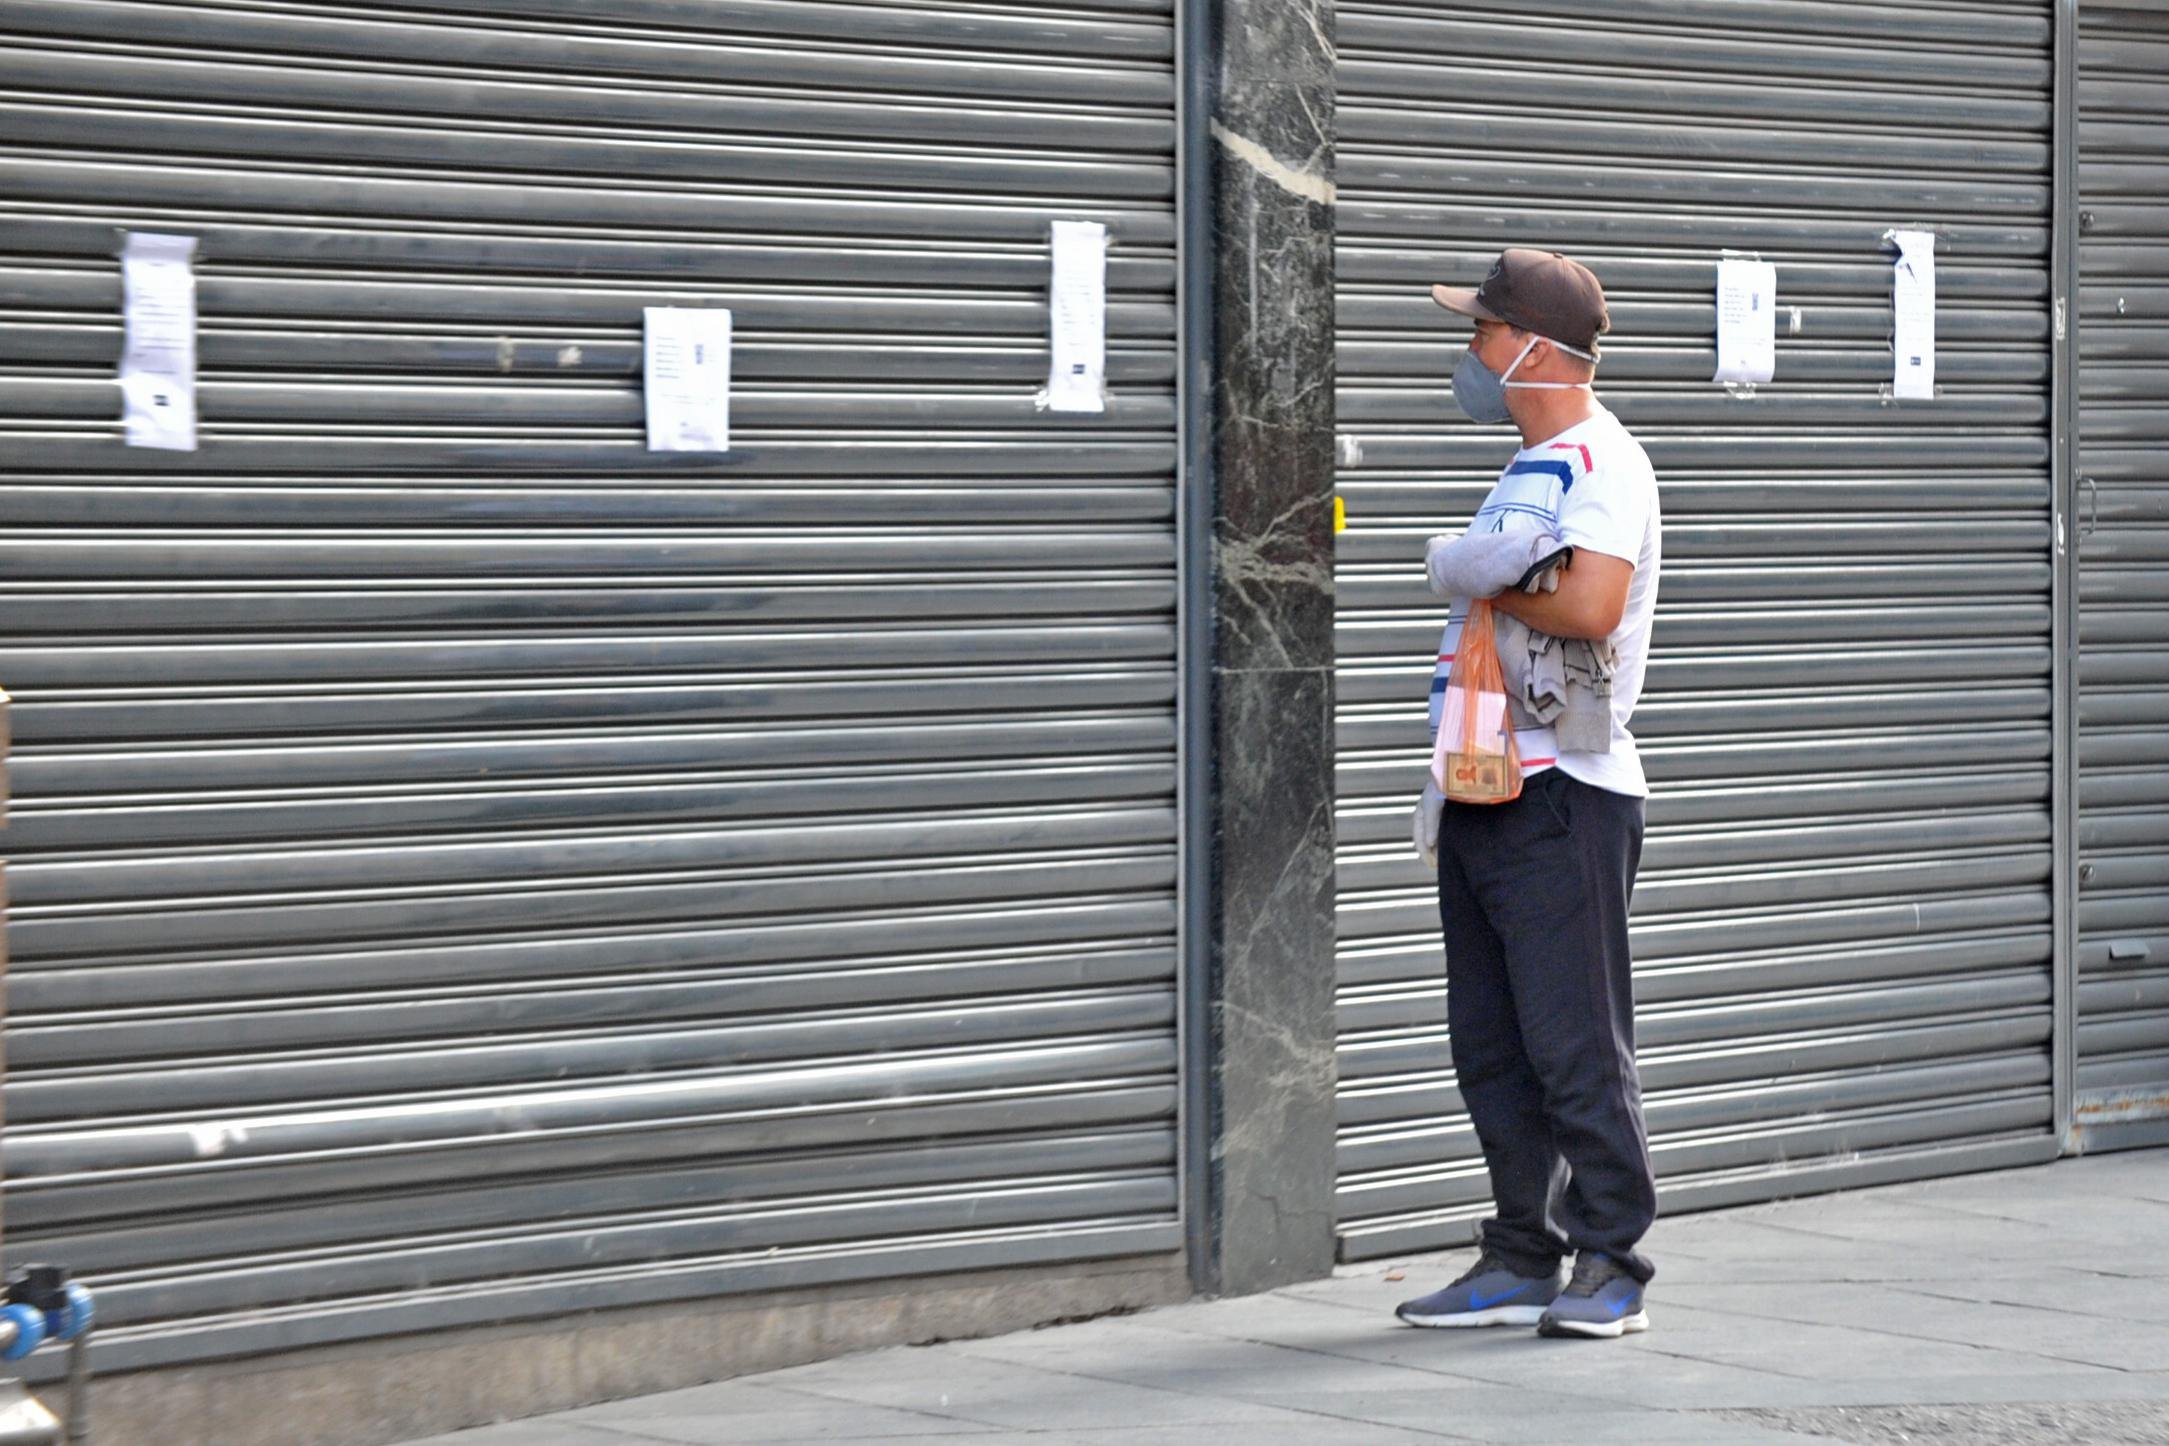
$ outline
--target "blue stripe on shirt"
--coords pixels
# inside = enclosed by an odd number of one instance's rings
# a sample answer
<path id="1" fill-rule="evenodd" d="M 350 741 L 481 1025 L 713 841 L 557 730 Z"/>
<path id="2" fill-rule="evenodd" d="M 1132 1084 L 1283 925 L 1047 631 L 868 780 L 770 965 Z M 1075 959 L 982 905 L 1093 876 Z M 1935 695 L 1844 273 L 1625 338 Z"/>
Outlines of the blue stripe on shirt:
<path id="1" fill-rule="evenodd" d="M 1547 461 L 1530 459 L 1513 462 L 1502 476 L 1530 473 L 1550 475 L 1558 479 L 1564 491 L 1570 490 L 1575 480 L 1572 465 L 1561 461 Z"/>

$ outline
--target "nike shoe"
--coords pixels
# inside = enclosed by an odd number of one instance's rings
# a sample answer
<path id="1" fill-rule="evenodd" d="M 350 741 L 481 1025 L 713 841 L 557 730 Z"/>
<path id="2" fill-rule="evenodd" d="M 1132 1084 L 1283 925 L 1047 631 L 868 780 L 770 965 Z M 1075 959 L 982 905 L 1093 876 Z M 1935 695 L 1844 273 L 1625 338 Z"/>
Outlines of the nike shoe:
<path id="1" fill-rule="evenodd" d="M 1561 1290 L 1557 1272 L 1544 1276 L 1523 1275 L 1486 1249 L 1470 1269 L 1444 1289 L 1398 1306 L 1396 1316 L 1406 1323 L 1419 1327 L 1458 1328 L 1503 1325 L 1535 1325 Z"/>
<path id="2" fill-rule="evenodd" d="M 1612 1338 L 1649 1329 L 1649 1319 L 1643 1307 L 1643 1286 L 1606 1254 L 1586 1249 L 1578 1254 L 1571 1280 L 1538 1320 L 1538 1331 L 1542 1336 Z"/>

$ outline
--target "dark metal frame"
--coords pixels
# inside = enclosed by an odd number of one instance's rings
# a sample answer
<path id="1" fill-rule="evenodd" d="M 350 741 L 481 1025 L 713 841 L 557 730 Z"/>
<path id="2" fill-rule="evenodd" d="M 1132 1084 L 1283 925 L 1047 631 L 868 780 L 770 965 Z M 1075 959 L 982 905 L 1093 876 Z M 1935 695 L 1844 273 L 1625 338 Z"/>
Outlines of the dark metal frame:
<path id="1" fill-rule="evenodd" d="M 1210 1290 L 1217 1275 L 1211 1227 L 1213 859 L 1214 812 L 1212 752 L 1213 534 L 1216 495 L 1212 445 L 1213 313 L 1213 201 L 1209 122 L 1216 54 L 1213 0 L 1176 0 L 1178 419 L 1177 526 L 1178 590 L 1178 1011 L 1180 1075 L 1178 1138 L 1179 1205 L 1190 1279 L 1199 1290 Z"/>

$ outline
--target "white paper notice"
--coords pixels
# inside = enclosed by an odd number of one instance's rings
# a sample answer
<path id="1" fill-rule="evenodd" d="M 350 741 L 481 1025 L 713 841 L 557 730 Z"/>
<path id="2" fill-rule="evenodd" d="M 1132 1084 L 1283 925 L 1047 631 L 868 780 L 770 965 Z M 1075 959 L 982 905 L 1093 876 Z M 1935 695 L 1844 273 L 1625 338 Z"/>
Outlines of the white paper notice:
<path id="1" fill-rule="evenodd" d="M 1052 227 L 1052 252 L 1050 345 L 1051 363 L 1048 384 L 1037 400 L 1042 408 L 1058 412 L 1104 413 L 1107 229 L 1098 222 L 1056 221 Z"/>
<path id="2" fill-rule="evenodd" d="M 1933 399 L 1935 379 L 1935 279 L 1934 232 L 1898 229 L 1890 234 L 1900 250 L 1894 273 L 1894 339 L 1895 363 L 1894 396 L 1903 399 Z"/>
<path id="3" fill-rule="evenodd" d="M 729 408 L 733 314 L 728 309 L 648 307 L 644 309 L 644 384 L 648 448 L 652 451 L 719 452 L 729 451 Z"/>
<path id="4" fill-rule="evenodd" d="M 119 372 L 127 446 L 196 451 L 196 303 L 192 261 L 198 238 L 128 231 L 121 254 L 125 337 Z"/>
<path id="5" fill-rule="evenodd" d="M 1726 257 L 1717 263 L 1717 369 L 1713 380 L 1724 383 L 1759 384 L 1771 381 L 1775 365 L 1775 302 L 1776 268 L 1772 263 Z"/>

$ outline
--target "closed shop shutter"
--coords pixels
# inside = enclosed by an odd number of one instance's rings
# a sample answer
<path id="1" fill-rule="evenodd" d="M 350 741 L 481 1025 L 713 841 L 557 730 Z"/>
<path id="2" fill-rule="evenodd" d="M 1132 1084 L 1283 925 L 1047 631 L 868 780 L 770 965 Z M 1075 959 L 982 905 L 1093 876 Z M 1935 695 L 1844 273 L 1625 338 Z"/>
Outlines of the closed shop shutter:
<path id="1" fill-rule="evenodd" d="M 2052 11 L 2046 2 L 1980 4 L 1566 0 L 1538 16 L 1507 5 L 1341 3 L 1340 411 L 1349 524 L 1339 555 L 1342 1249 L 1352 1259 L 1464 1239 L 1490 1192 L 1449 1064 L 1435 890 L 1406 842 L 1425 757 L 1425 681 L 1442 616 L 1422 583 L 1422 539 L 1464 524 L 1516 442 L 1458 419 L 1446 383 L 1466 332 L 1427 298 L 1432 280 L 1481 277 L 1502 244 L 1560 248 L 1588 261 L 1609 287 L 1614 324 L 1599 387 L 1656 461 L 1667 527 L 1661 605 L 1647 690 L 1635 722 L 1656 791 L 1634 916 L 1642 1058 L 1654 1155 L 1670 1209 L 2029 1158 L 2052 1153 L 2050 260 Z M 1714 386 L 1714 261 L 1729 247 L 1778 264 L 1779 373 L 1750 400 Z M 1932 402 L 1891 402 L 1892 227 L 1938 233 L 1940 393 Z"/>
<path id="2" fill-rule="evenodd" d="M 2087 5 L 2080 6 L 2080 483 L 2076 504 L 2079 535 L 2079 842 L 2076 1118 L 2086 1147 L 2169 1142 L 2169 459 L 2169 419 L 2163 407 L 2164 376 L 2169 376 L 2169 215 L 2162 209 L 2169 172 L 2169 85 L 2169 9 Z"/>
<path id="3" fill-rule="evenodd" d="M 659 0 L 332 4 L 19 0 L 7 7 L 0 414 L 11 468 L 0 496 L 0 680 L 18 697 L 7 1225 L 11 1255 L 65 1260 L 99 1288 L 106 1369 L 599 1307 L 961 1269 L 1176 1251 L 1173 35 L 1166 0 L 1020 5 Z M 203 445 L 190 455 L 120 445 L 117 227 L 199 236 Z M 644 305 L 730 306 L 737 322 L 734 450 L 720 457 L 645 452 L 637 354 Z M 1111 407 L 1104 416 L 1043 415 L 1049 222 L 1061 217 L 1110 226 Z"/>

